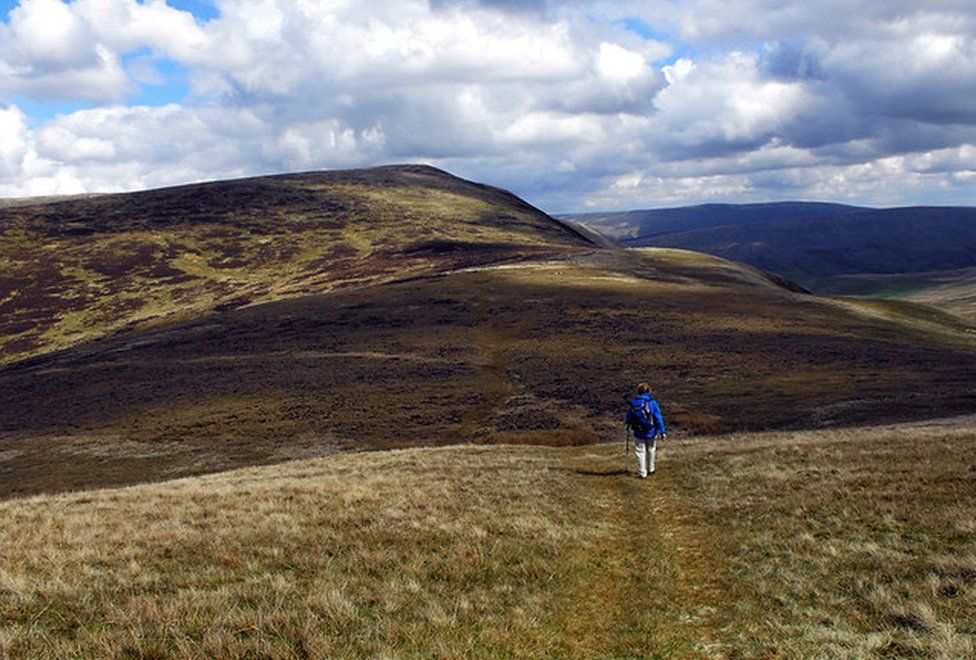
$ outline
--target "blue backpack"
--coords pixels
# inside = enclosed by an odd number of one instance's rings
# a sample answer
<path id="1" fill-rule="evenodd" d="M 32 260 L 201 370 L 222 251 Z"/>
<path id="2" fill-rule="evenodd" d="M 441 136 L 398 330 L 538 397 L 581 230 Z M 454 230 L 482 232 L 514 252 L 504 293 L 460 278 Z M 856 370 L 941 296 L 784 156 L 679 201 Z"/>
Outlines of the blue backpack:
<path id="1" fill-rule="evenodd" d="M 648 436 L 655 427 L 655 423 L 651 417 L 650 408 L 644 401 L 638 400 L 634 400 L 629 403 L 630 407 L 630 419 L 631 427 L 637 435 Z"/>

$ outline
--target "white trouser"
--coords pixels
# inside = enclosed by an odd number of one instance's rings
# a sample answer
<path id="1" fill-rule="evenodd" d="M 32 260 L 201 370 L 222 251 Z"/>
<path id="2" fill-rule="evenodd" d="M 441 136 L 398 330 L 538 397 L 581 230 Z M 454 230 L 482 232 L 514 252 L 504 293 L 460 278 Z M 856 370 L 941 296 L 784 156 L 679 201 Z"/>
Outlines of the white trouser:
<path id="1" fill-rule="evenodd" d="M 635 438 L 634 441 L 639 473 L 642 478 L 655 471 L 654 467 L 656 448 L 656 438 L 643 439 Z"/>

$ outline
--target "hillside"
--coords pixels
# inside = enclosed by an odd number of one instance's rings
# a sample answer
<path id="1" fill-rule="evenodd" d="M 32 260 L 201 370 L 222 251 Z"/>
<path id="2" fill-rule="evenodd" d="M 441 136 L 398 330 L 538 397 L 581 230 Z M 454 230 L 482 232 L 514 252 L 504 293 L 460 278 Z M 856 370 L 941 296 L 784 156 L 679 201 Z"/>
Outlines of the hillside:
<path id="1" fill-rule="evenodd" d="M 972 457 L 976 448 L 974 418 L 941 419 L 976 411 L 976 329 L 931 307 L 910 302 L 817 297 L 778 274 L 711 255 L 671 248 L 626 249 L 566 220 L 555 220 L 508 193 L 425 167 L 408 166 L 220 182 L 133 194 L 18 202 L 0 209 L 5 340 L 0 392 L 0 657 L 267 657 L 460 656 L 651 657 L 970 656 L 974 650 Z M 632 456 L 622 454 L 622 407 L 637 381 L 650 381 L 669 424 L 655 478 L 631 479 Z"/>
<path id="2" fill-rule="evenodd" d="M 814 432 L 746 434 L 671 440 L 659 451 L 659 473 L 647 482 L 631 479 L 622 444 L 585 448 L 463 447 L 338 456 L 137 487 L 0 502 L 0 656 L 9 657 L 593 657 L 973 657 L 976 625 L 976 500 L 972 496 L 976 427 L 972 418 L 936 423 Z"/>
<path id="3" fill-rule="evenodd" d="M 0 363 L 97 338 L 121 329 L 197 316 L 208 311 L 453 269 L 461 266 L 547 255 L 592 245 L 580 232 L 556 221 L 507 192 L 463 180 L 426 166 L 392 166 L 363 170 L 298 174 L 208 183 L 134 193 L 36 201 L 18 200 L 0 210 Z"/>
<path id="4" fill-rule="evenodd" d="M 0 484 L 0 496 L 144 481 L 351 450 L 462 443 L 579 444 L 619 438 L 621 403 L 638 380 L 651 381 L 676 432 L 701 433 L 738 428 L 797 428 L 943 416 L 971 411 L 976 405 L 976 344 L 971 330 L 925 307 L 822 299 L 792 291 L 759 271 L 696 253 L 660 249 L 644 251 L 600 250 L 574 256 L 488 266 L 217 312 L 191 320 L 125 333 L 0 368 L 0 449 L 5 477 Z"/>
<path id="5" fill-rule="evenodd" d="M 976 333 L 952 317 L 916 304 L 816 298 L 778 275 L 700 253 L 668 249 L 627 250 L 548 216 L 506 192 L 464 181 L 432 168 L 403 166 L 368 170 L 287 175 L 11 207 L 4 216 L 6 360 L 0 373 L 0 497 L 143 482 L 346 451 L 463 443 L 581 445 L 619 437 L 621 403 L 639 379 L 651 381 L 676 431 L 709 434 L 732 429 L 802 428 L 939 417 L 976 408 Z"/>
<path id="6" fill-rule="evenodd" d="M 602 213 L 572 214 L 561 216 L 581 223 L 614 238 L 627 241 L 645 239 L 653 236 L 723 226 L 733 226 L 835 216 L 868 209 L 840 204 L 809 202 L 778 202 L 754 204 L 705 204 L 695 206 Z"/>

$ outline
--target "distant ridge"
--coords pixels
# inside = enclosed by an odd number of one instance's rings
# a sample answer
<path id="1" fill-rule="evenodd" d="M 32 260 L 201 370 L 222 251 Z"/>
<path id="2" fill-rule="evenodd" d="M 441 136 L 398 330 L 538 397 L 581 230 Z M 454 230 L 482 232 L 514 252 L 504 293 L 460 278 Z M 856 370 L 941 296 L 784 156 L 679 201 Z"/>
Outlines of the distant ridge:
<path id="1" fill-rule="evenodd" d="M 569 216 L 575 221 L 617 238 L 630 247 L 666 247 L 692 250 L 742 262 L 763 270 L 778 273 L 816 293 L 900 299 L 931 304 L 965 319 L 976 320 L 976 207 L 912 207 L 873 209 L 825 203 L 784 202 L 768 204 L 714 204 L 677 208 Z"/>
<path id="2" fill-rule="evenodd" d="M 570 214 L 558 217 L 574 220 L 620 240 L 637 240 L 662 234 L 721 226 L 746 224 L 806 218 L 827 217 L 869 209 L 862 207 L 833 203 L 788 201 L 784 202 L 748 204 L 705 204 L 693 206 L 602 213 Z"/>
<path id="3" fill-rule="evenodd" d="M 891 209 L 868 210 L 822 217 L 783 219 L 775 221 L 720 226 L 663 234 L 627 241 L 628 245 L 676 247 L 704 252 L 780 273 L 814 289 L 818 279 L 843 275 L 868 273 L 879 274 L 911 273 L 976 267 L 976 208 L 958 207 L 907 207 Z"/>

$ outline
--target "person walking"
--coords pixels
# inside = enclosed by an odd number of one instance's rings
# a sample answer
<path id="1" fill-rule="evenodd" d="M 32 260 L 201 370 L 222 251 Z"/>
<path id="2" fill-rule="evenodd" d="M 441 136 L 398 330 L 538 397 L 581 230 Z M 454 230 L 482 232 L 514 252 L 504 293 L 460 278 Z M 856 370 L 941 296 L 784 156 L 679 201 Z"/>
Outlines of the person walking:
<path id="1" fill-rule="evenodd" d="M 634 400 L 630 401 L 626 419 L 628 437 L 633 432 L 636 456 L 638 463 L 638 471 L 640 478 L 645 478 L 649 475 L 655 473 L 655 458 L 657 439 L 659 435 L 662 440 L 667 438 L 665 425 L 659 405 L 650 393 L 650 387 L 645 383 L 640 383 L 637 388 L 638 395 Z"/>

